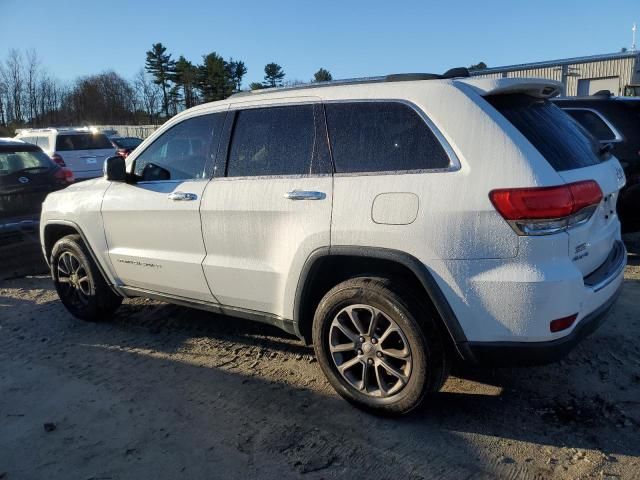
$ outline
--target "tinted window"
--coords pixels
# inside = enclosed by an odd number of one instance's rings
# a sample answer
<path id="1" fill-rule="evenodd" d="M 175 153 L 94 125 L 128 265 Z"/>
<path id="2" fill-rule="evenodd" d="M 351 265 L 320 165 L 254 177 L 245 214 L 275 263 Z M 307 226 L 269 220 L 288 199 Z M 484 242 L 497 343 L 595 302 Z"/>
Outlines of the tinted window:
<path id="1" fill-rule="evenodd" d="M 207 178 L 206 165 L 212 151 L 212 145 L 216 149 L 224 123 L 226 113 L 216 113 L 187 119 L 167 130 L 137 157 L 135 163 L 135 174 L 146 180 L 164 179 L 175 180 L 200 179 Z M 160 167 L 169 173 L 169 178 L 155 177 L 156 170 L 152 166 Z"/>
<path id="2" fill-rule="evenodd" d="M 615 133 L 610 129 L 599 115 L 593 111 L 587 110 L 566 109 L 565 111 L 580 124 L 599 141 L 610 141 L 616 139 Z"/>
<path id="3" fill-rule="evenodd" d="M 142 139 L 134 137 L 124 137 L 120 138 L 112 138 L 113 143 L 120 148 L 135 148 L 142 143 Z"/>
<path id="4" fill-rule="evenodd" d="M 58 134 L 56 142 L 56 151 L 90 150 L 99 149 L 112 149 L 113 147 L 111 143 L 105 135 L 100 133 L 76 133 L 74 134 Z"/>
<path id="5" fill-rule="evenodd" d="M 33 147 L 23 149 L 18 147 L 8 148 L 0 148 L 0 176 L 9 175 L 15 173 L 32 170 L 35 171 L 40 170 L 49 169 L 53 166 L 51 161 L 48 156 L 38 149 L 37 150 Z"/>
<path id="6" fill-rule="evenodd" d="M 238 112 L 231 145 L 227 172 L 227 176 L 287 175 L 309 174 L 315 141 L 314 114 L 312 105 L 293 106 L 253 109 Z"/>
<path id="7" fill-rule="evenodd" d="M 562 171 L 580 168 L 597 164 L 600 160 L 598 154 L 600 146 L 593 137 L 562 110 L 547 100 L 539 99 L 523 94 L 508 94 L 485 97 L 508 121 L 514 125 L 545 158 L 556 171 Z"/>
<path id="8" fill-rule="evenodd" d="M 417 112 L 407 105 L 395 102 L 328 103 L 325 108 L 336 173 L 357 172 L 403 171 L 445 168 L 451 163 L 441 144 Z"/>

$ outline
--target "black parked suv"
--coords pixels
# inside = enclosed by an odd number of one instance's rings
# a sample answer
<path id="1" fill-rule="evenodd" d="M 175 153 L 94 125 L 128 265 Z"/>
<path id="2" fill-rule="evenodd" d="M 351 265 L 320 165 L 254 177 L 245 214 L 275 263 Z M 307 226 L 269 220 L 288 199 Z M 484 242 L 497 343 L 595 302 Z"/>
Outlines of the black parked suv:
<path id="1" fill-rule="evenodd" d="M 640 98 L 634 97 L 616 97 L 606 90 L 592 96 L 557 99 L 553 101 L 568 113 L 595 137 L 599 140 L 603 148 L 611 148 L 611 153 L 617 157 L 624 169 L 627 179 L 627 184 L 620 192 L 620 196 L 618 200 L 618 212 L 624 232 L 640 231 Z"/>
<path id="2" fill-rule="evenodd" d="M 41 206 L 45 198 L 50 192 L 62 189 L 74 181 L 73 173 L 69 170 L 56 164 L 37 146 L 13 139 L 0 139 L 0 247 L 12 243 L 20 242 L 30 235 L 37 235 Z"/>

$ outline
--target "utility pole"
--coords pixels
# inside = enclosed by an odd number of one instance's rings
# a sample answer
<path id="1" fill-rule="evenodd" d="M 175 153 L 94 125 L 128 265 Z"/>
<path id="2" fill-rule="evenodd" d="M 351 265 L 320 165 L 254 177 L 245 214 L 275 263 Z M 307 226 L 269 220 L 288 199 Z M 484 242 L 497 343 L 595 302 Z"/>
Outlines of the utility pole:
<path id="1" fill-rule="evenodd" d="M 636 38 L 637 26 L 635 22 L 633 23 L 632 32 L 632 40 L 631 51 L 634 52 L 635 52 L 636 48 Z"/>

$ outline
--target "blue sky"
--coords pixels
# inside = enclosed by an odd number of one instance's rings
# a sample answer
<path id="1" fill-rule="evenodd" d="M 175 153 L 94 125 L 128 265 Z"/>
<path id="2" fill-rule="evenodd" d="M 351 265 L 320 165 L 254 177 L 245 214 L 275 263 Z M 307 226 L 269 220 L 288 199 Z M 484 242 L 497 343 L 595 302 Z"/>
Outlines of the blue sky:
<path id="1" fill-rule="evenodd" d="M 244 82 L 262 81 L 264 64 L 274 61 L 282 65 L 289 79 L 309 80 L 319 67 L 328 68 L 336 79 L 396 72 L 442 72 L 453 66 L 467 66 L 482 60 L 492 66 L 619 51 L 622 46 L 630 47 L 632 22 L 640 20 L 640 0 L 606 1 L 541 0 L 522 2 L 516 0 L 458 1 L 381 1 L 317 0 L 312 2 L 281 0 L 272 2 L 245 0 L 224 2 L 196 0 L 110 0 L 99 2 L 72 0 L 0 0 L 0 59 L 4 59 L 10 48 L 36 49 L 44 66 L 62 81 L 112 68 L 129 79 L 144 65 L 145 53 L 154 42 L 162 42 L 176 58 L 181 54 L 195 62 L 210 51 L 245 61 L 249 71 Z"/>

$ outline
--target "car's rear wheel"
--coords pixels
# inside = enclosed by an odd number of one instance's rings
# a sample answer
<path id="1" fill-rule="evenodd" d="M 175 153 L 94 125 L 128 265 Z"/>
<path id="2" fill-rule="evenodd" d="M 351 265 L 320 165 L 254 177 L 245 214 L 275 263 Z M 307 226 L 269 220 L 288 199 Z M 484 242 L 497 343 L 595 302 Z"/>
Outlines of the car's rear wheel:
<path id="1" fill-rule="evenodd" d="M 79 235 L 69 235 L 59 240 L 53 247 L 50 261 L 52 278 L 59 297 L 69 312 L 76 317 L 88 321 L 100 321 L 109 318 L 121 304 L 122 298 L 114 293 L 108 285 L 91 257 Z"/>
<path id="2" fill-rule="evenodd" d="M 408 288 L 384 278 L 356 278 L 341 283 L 328 292 L 321 301 L 314 316 L 313 333 L 314 346 L 319 363 L 329 381 L 339 394 L 358 407 L 377 413 L 388 414 L 403 414 L 417 407 L 423 400 L 427 392 L 439 390 L 448 376 L 448 359 L 439 330 L 433 317 L 426 305 Z"/>

